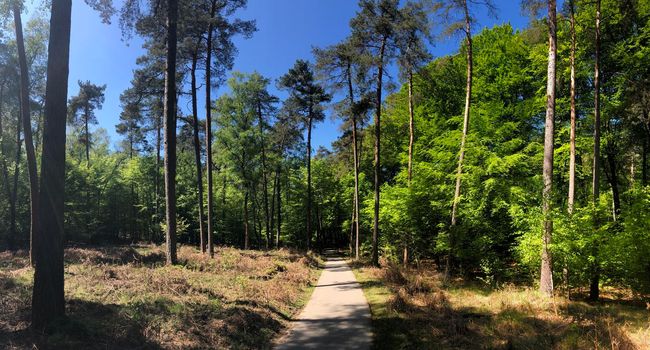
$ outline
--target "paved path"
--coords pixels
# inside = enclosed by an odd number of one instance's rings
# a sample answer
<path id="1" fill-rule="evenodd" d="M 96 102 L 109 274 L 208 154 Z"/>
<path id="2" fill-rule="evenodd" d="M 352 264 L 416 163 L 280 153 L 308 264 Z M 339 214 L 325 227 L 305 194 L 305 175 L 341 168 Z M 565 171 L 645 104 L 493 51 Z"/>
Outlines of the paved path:
<path id="1" fill-rule="evenodd" d="M 351 270 L 343 258 L 329 258 L 309 302 L 297 319 L 293 321 L 289 334 L 282 339 L 275 350 L 314 349 L 369 349 L 372 343 L 372 338 L 370 309 L 360 286 Z"/>

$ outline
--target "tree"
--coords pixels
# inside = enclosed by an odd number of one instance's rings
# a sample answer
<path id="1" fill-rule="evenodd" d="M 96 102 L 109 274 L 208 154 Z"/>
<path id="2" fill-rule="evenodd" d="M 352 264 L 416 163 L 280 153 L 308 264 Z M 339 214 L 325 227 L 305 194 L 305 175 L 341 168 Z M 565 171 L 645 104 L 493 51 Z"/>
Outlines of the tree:
<path id="1" fill-rule="evenodd" d="M 32 328 L 41 329 L 53 321 L 63 316 L 65 311 L 64 290 L 63 249 L 63 227 L 64 197 L 63 199 L 65 176 L 65 154 L 68 74 L 71 19 L 71 0 L 53 0 L 51 7 L 50 29 L 44 123 L 39 205 L 39 223 L 36 227 L 33 244 L 35 269 L 32 302 Z"/>
<path id="2" fill-rule="evenodd" d="M 368 57 L 362 44 L 355 41 L 356 37 L 350 37 L 343 42 L 324 49 L 315 49 L 314 54 L 317 60 L 316 67 L 320 77 L 328 83 L 333 94 L 339 91 L 346 91 L 346 98 L 337 105 L 340 114 L 345 118 L 345 122 L 351 130 L 352 141 L 351 145 L 353 157 L 354 187 L 352 225 L 352 234 L 350 238 L 350 244 L 351 254 L 354 253 L 355 259 L 359 259 L 359 172 L 358 127 L 370 105 L 366 92 L 367 86 Z"/>
<path id="3" fill-rule="evenodd" d="M 600 22 L 601 0 L 596 0 L 595 27 L 594 64 L 594 134 L 593 157 L 592 180 L 592 194 L 594 206 L 597 205 L 600 199 L 600 142 L 601 136 L 600 99 Z M 589 298 L 596 301 L 599 297 L 600 266 L 598 261 L 594 261 L 592 268 L 592 275 L 590 285 L 590 289 Z M 596 212 L 594 213 L 595 227 L 598 228 L 599 222 Z M 598 247 L 593 248 L 598 250 Z"/>
<path id="4" fill-rule="evenodd" d="M 465 105 L 463 117 L 463 130 L 461 138 L 457 169 L 455 190 L 452 204 L 451 227 L 455 226 L 457 221 L 457 212 L 458 204 L 460 200 L 461 190 L 462 171 L 465 154 L 465 148 L 467 136 L 469 129 L 472 88 L 473 62 L 472 41 L 472 25 L 475 21 L 470 12 L 469 4 L 467 0 L 449 0 L 443 2 L 443 9 L 447 18 L 456 13 L 460 13 L 462 19 L 453 22 L 448 26 L 448 31 L 453 32 L 461 28 L 465 37 L 467 66 L 466 81 L 466 90 Z M 490 12 L 494 12 L 495 8 L 491 0 L 487 0 L 481 3 L 487 7 Z"/>
<path id="5" fill-rule="evenodd" d="M 409 114 L 409 132 L 408 165 L 407 169 L 408 179 L 408 186 L 411 186 L 415 134 L 413 78 L 414 71 L 418 69 L 421 65 L 430 60 L 431 56 L 427 50 L 426 45 L 426 41 L 430 40 L 430 26 L 427 14 L 423 2 L 414 2 L 408 1 L 402 10 L 400 25 L 397 30 L 399 53 L 398 61 L 401 74 L 407 81 Z M 409 259 L 408 248 L 408 239 L 404 239 L 403 263 L 407 264 Z"/>
<path id="6" fill-rule="evenodd" d="M 256 29 L 254 21 L 246 21 L 236 20 L 231 22 L 226 19 L 240 8 L 245 7 L 247 0 L 234 0 L 219 2 L 215 0 L 211 0 L 208 24 L 206 46 L 205 81 L 206 136 L 207 195 L 208 251 L 211 258 L 214 254 L 212 239 L 213 232 L 212 225 L 213 204 L 212 141 L 212 121 L 211 112 L 212 106 L 211 93 L 214 78 L 222 79 L 225 72 L 232 67 L 236 49 L 232 41 L 232 37 L 237 34 L 243 34 L 248 39 Z M 213 61 L 213 50 L 217 50 L 214 54 L 217 62 L 215 76 L 212 75 Z"/>
<path id="7" fill-rule="evenodd" d="M 575 188 L 576 166 L 576 81 L 575 63 L 576 45 L 575 12 L 574 0 L 568 0 L 567 5 L 569 11 L 570 29 L 570 36 L 571 40 L 570 49 L 570 159 L 568 199 L 568 210 L 569 214 L 573 214 L 575 199 Z"/>
<path id="8" fill-rule="evenodd" d="M 307 249 L 311 249 L 312 229 L 312 195 L 311 172 L 311 140 L 313 123 L 324 120 L 323 104 L 331 101 L 331 96 L 325 92 L 324 88 L 315 81 L 314 74 L 311 66 L 307 61 L 301 60 L 297 60 L 293 67 L 283 76 L 279 79 L 279 86 L 289 92 L 290 96 L 285 102 L 285 108 L 293 115 L 300 116 L 303 125 L 307 130 L 306 161 L 307 171 L 307 228 L 306 245 Z"/>
<path id="9" fill-rule="evenodd" d="M 374 132 L 375 136 L 374 151 L 374 200 L 372 264 L 379 266 L 379 214 L 381 178 L 381 113 L 383 80 L 386 66 L 389 65 L 395 50 L 395 25 L 400 17 L 397 0 L 361 0 L 360 9 L 356 16 L 351 21 L 353 35 L 357 37 L 359 41 L 364 43 L 369 51 L 375 59 L 373 63 L 376 70 L 376 88 Z"/>
<path id="10" fill-rule="evenodd" d="M 540 291 L 549 296 L 553 295 L 552 259 L 549 246 L 551 242 L 553 231 L 552 204 L 553 169 L 554 147 L 554 128 L 556 80 L 557 29 L 556 24 L 556 4 L 555 0 L 547 0 L 548 12 L 548 31 L 549 42 L 547 75 L 546 112 L 544 145 L 542 209 L 544 224 L 542 242 L 542 256 L 540 282 Z"/>
<path id="11" fill-rule="evenodd" d="M 33 260 L 31 245 L 38 220 L 38 175 L 34 145 L 32 133 L 29 86 L 29 76 L 23 34 L 20 4 L 14 0 L 13 7 L 14 19 L 20 70 L 20 107 L 22 118 L 24 133 L 25 151 L 26 149 L 30 188 L 30 209 L 31 213 L 30 232 L 30 260 Z"/>
<path id="12" fill-rule="evenodd" d="M 164 107 L 165 123 L 164 127 L 165 131 L 164 148 L 165 155 L 164 166 L 166 209 L 166 225 L 165 230 L 167 247 L 166 252 L 167 265 L 176 264 L 177 260 L 176 247 L 177 222 L 176 213 L 176 162 L 177 158 L 176 153 L 176 115 L 177 111 L 176 100 L 176 70 L 177 36 L 178 0 L 167 0 L 167 41 L 165 76 Z"/>
<path id="13" fill-rule="evenodd" d="M 79 93 L 70 99 L 69 104 L 69 121 L 74 127 L 83 128 L 83 135 L 80 139 L 85 148 L 87 167 L 90 167 L 89 152 L 92 141 L 89 129 L 89 124 L 97 124 L 97 120 L 94 111 L 102 108 L 105 98 L 105 93 L 106 85 L 99 86 L 87 81 L 86 82 L 78 81 L 79 89 Z"/>
<path id="14" fill-rule="evenodd" d="M 266 237 L 266 248 L 269 248 L 271 239 L 271 214 L 269 210 L 268 187 L 268 173 L 266 149 L 267 139 L 266 134 L 269 127 L 269 120 L 276 110 L 275 105 L 280 100 L 271 94 L 267 90 L 270 80 L 257 73 L 253 73 L 250 78 L 250 82 L 257 113 L 260 143 L 261 147 L 261 155 L 263 195 L 264 204 Z"/>

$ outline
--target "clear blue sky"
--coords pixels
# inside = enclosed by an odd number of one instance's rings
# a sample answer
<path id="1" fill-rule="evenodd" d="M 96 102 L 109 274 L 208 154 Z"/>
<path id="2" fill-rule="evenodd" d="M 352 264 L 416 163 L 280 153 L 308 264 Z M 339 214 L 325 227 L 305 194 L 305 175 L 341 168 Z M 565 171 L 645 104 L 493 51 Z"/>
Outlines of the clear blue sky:
<path id="1" fill-rule="evenodd" d="M 323 47 L 340 41 L 350 34 L 349 21 L 355 14 L 358 3 L 354 0 L 249 0 L 248 7 L 237 14 L 241 19 L 253 19 L 257 21 L 258 30 L 251 39 L 235 39 L 240 52 L 235 61 L 234 70 L 245 72 L 257 71 L 274 80 L 284 74 L 298 58 L 312 59 L 311 50 L 314 46 Z M 116 18 L 111 25 L 102 24 L 97 14 L 80 0 L 74 0 L 73 4 L 70 61 L 69 92 L 71 96 L 78 92 L 77 80 L 89 80 L 98 84 L 107 84 L 106 99 L 103 110 L 97 112 L 99 127 L 106 128 L 113 144 L 120 140 L 114 129 L 120 115 L 119 94 L 129 86 L 136 60 L 143 52 L 140 38 L 133 38 L 127 43 L 123 42 Z M 509 22 L 516 30 L 525 27 L 530 20 L 521 13 L 518 0 L 496 0 L 499 18 L 489 18 L 483 10 L 478 12 L 480 26 L 475 30 Z M 339 122 L 328 116 L 325 122 L 317 125 L 314 134 L 315 149 L 321 145 L 328 147 L 339 135 Z M 433 56 L 442 56 L 457 51 L 461 37 L 454 37 L 438 43 L 432 49 Z M 185 103 L 180 103 L 181 108 L 185 109 Z M 219 89 L 217 96 L 225 90 Z"/>

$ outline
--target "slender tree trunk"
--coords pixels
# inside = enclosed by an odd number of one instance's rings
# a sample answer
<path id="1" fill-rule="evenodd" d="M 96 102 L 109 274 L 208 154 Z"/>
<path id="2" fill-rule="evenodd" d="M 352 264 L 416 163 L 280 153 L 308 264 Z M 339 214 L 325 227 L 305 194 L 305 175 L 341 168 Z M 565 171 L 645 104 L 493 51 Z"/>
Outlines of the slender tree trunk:
<path id="1" fill-rule="evenodd" d="M 311 105 L 310 108 L 308 122 L 307 149 L 306 151 L 307 153 L 307 250 L 311 250 L 312 228 L 312 197 L 311 174 L 311 136 L 312 128 Z"/>
<path id="2" fill-rule="evenodd" d="M 29 80 L 27 63 L 24 44 L 22 24 L 20 9 L 18 2 L 14 2 L 13 8 L 17 46 L 19 59 L 20 71 L 20 86 L 21 108 L 22 118 L 24 133 L 25 148 L 26 152 L 30 187 L 30 208 L 31 218 L 29 243 L 30 241 L 30 262 L 33 266 L 32 244 L 34 232 L 38 223 L 38 177 L 34 144 L 32 135 L 31 118 L 29 95 Z"/>
<path id="3" fill-rule="evenodd" d="M 244 207 L 244 250 L 248 250 L 249 248 L 249 226 L 248 221 L 249 223 L 248 206 L 248 200 L 249 196 L 248 189 L 245 194 Z"/>
<path id="4" fill-rule="evenodd" d="M 642 155 L 642 185 L 647 187 L 648 183 L 647 164 L 649 143 L 648 141 L 648 137 L 646 137 L 644 141 Z"/>
<path id="5" fill-rule="evenodd" d="M 10 229 L 8 239 L 8 248 L 11 250 L 16 250 L 15 241 L 17 234 L 16 222 L 17 218 L 17 206 L 18 184 L 21 154 L 22 149 L 21 144 L 21 119 L 19 115 L 16 120 L 16 138 L 15 142 L 16 148 L 14 164 L 13 185 L 13 191 L 11 192 L 10 203 Z"/>
<path id="6" fill-rule="evenodd" d="M 607 158 L 609 169 L 610 175 L 608 178 L 610 185 L 612 189 L 613 201 L 613 220 L 617 221 L 621 211 L 621 206 L 620 193 L 618 181 L 618 169 L 615 157 L 616 151 L 609 149 L 611 147 L 607 147 L 608 151 L 607 152 Z"/>
<path id="7" fill-rule="evenodd" d="M 205 98 L 206 120 L 206 155 L 207 159 L 206 163 L 207 181 L 207 246 L 208 253 L 211 258 L 214 257 L 213 238 L 213 192 L 212 149 L 212 135 L 211 98 L 212 81 L 211 78 L 212 46 L 213 26 L 211 22 L 208 28 L 208 32 L 206 46 L 205 84 Z M 211 18 L 215 16 L 215 1 L 212 1 Z"/>
<path id="8" fill-rule="evenodd" d="M 277 219 L 276 244 L 276 248 L 280 248 L 280 242 L 282 222 L 282 215 L 281 204 L 282 200 L 281 195 L 281 165 L 278 165 L 277 172 L 277 176 L 278 180 L 277 185 L 277 194 L 278 192 L 277 201 Z"/>
<path id="9" fill-rule="evenodd" d="M 592 191 L 594 206 L 598 205 L 600 194 L 600 190 L 599 186 L 600 180 L 600 130 L 601 126 L 600 113 L 600 18 L 601 0 L 596 0 L 595 37 L 595 53 L 594 76 L 594 136 L 592 180 Z M 598 300 L 599 296 L 599 290 L 600 268 L 598 258 L 598 254 L 599 248 L 597 244 L 593 247 L 595 254 L 595 259 L 593 263 L 589 298 L 592 300 Z M 600 225 L 597 210 L 594 216 L 594 224 L 596 228 Z"/>
<path id="10" fill-rule="evenodd" d="M 409 134 L 408 167 L 408 186 L 410 190 L 412 179 L 412 167 L 413 163 L 414 143 L 415 130 L 414 127 L 414 108 L 413 85 L 413 75 L 412 71 L 409 71 L 408 76 L 408 93 L 409 115 Z M 406 265 L 408 264 L 409 255 L 408 250 L 409 233 L 407 232 L 404 234 L 406 235 L 405 239 L 403 243 L 403 264 Z"/>
<path id="11" fill-rule="evenodd" d="M 573 213 L 575 198 L 575 181 L 576 159 L 576 146 L 575 142 L 576 134 L 576 87 L 575 64 L 576 37 L 575 26 L 575 13 L 573 0 L 569 0 L 570 22 L 571 43 L 570 58 L 570 137 L 570 159 L 569 180 L 568 203 L 568 210 L 569 214 Z"/>
<path id="12" fill-rule="evenodd" d="M 409 116 L 409 138 L 408 161 L 408 183 L 410 188 L 412 177 L 413 151 L 414 153 L 414 111 L 413 88 L 413 76 L 412 71 L 409 71 L 408 76 L 408 94 Z"/>
<path id="13" fill-rule="evenodd" d="M 271 230 L 270 235 L 274 236 L 275 222 L 275 208 L 276 202 L 277 180 L 277 173 L 276 171 L 273 181 L 273 185 L 271 201 L 270 216 L 270 228 Z M 274 244 L 274 245 L 277 250 L 278 246 Z"/>
<path id="14" fill-rule="evenodd" d="M 375 128 L 374 159 L 374 214 L 373 231 L 372 254 L 372 265 L 379 267 L 379 238 L 380 234 L 379 229 L 379 216 L 380 196 L 381 174 L 380 154 L 381 146 L 381 128 L 381 112 L 384 60 L 384 56 L 387 39 L 388 38 L 384 37 L 380 48 L 377 80 L 376 103 Z"/>
<path id="15" fill-rule="evenodd" d="M 473 64 L 472 42 L 471 31 L 471 25 L 467 3 L 465 2 L 464 8 L 465 12 L 465 26 L 467 50 L 467 70 L 466 93 L 462 136 L 461 141 L 457 171 L 456 184 L 453 203 L 452 204 L 452 211 L 451 226 L 455 226 L 457 221 L 457 207 L 460 199 L 462 170 L 465 152 L 465 147 L 469 126 L 472 86 Z"/>
<path id="16" fill-rule="evenodd" d="M 4 92 L 4 81 L 0 87 L 0 164 L 2 168 L 2 172 L 4 188 L 6 192 L 6 195 L 9 200 L 10 208 L 12 204 L 13 205 L 11 201 L 12 197 L 12 193 L 10 185 L 10 180 L 8 172 L 8 167 L 6 159 L 8 156 L 5 148 L 4 137 L 4 131 L 2 121 L 2 112 Z M 13 244 L 11 240 L 14 238 L 10 231 L 7 240 L 8 245 L 11 250 Z M 11 207 L 10 210 L 11 213 Z"/>
<path id="17" fill-rule="evenodd" d="M 176 163 L 177 159 L 176 150 L 176 69 L 177 35 L 178 0 L 168 0 L 167 25 L 167 58 L 165 72 L 165 102 L 164 106 L 165 122 L 165 181 L 166 203 L 166 224 L 167 264 L 176 264 L 177 260 L 176 247 L 177 233 L 176 210 Z"/>
<path id="18" fill-rule="evenodd" d="M 600 0 L 596 0 L 596 15 L 595 48 L 594 90 L 594 138 L 592 178 L 592 192 L 594 203 L 597 203 L 600 193 L 599 183 L 600 181 L 600 130 L 601 126 L 600 115 L 600 36 Z"/>
<path id="19" fill-rule="evenodd" d="M 192 59 L 191 74 L 191 84 L 193 123 L 193 132 L 194 148 L 196 168 L 198 195 L 200 239 L 200 249 L 202 253 L 206 252 L 207 237 L 204 226 L 205 217 L 204 219 L 203 196 L 202 168 L 201 155 L 201 147 L 199 133 L 199 126 L 198 113 L 197 98 L 196 73 L 198 57 L 198 52 L 194 52 Z M 197 47 L 197 51 L 200 44 L 200 38 Z"/>
<path id="20" fill-rule="evenodd" d="M 464 160 L 466 140 L 469 129 L 471 101 L 473 70 L 473 56 L 471 30 L 471 24 L 467 2 L 466 0 L 464 1 L 465 23 L 465 29 L 467 50 L 466 92 L 463 125 L 463 130 L 461 139 L 456 178 L 455 190 L 452 204 L 451 229 L 457 224 L 457 210 L 460 199 L 461 192 L 462 172 Z M 449 277 L 450 269 L 450 260 L 454 247 L 453 228 L 449 233 L 449 237 L 450 251 L 445 259 L 445 278 Z"/>
<path id="21" fill-rule="evenodd" d="M 155 203 L 155 211 L 156 223 L 159 223 L 161 218 L 160 211 L 160 178 L 161 156 L 161 151 L 160 153 L 162 136 L 161 133 L 161 117 L 157 116 L 156 125 L 156 166 L 154 182 L 155 182 L 155 196 L 156 194 Z M 156 235 L 156 240 L 158 240 L 158 235 Z"/>
<path id="22" fill-rule="evenodd" d="M 226 217 L 226 191 L 227 183 L 225 173 L 223 177 L 222 194 L 222 214 L 220 219 L 222 224 L 221 231 L 222 229 L 222 238 L 221 242 L 225 245 L 226 239 L 225 233 Z"/>
<path id="23" fill-rule="evenodd" d="M 263 194 L 265 217 L 266 241 L 267 246 L 266 247 L 268 250 L 270 243 L 271 238 L 270 217 L 269 212 L 268 189 L 268 182 L 266 161 L 265 146 L 264 130 L 263 125 L 263 118 L 261 105 L 261 101 L 258 101 L 258 116 L 260 133 L 261 143 L 261 154 L 263 182 Z"/>
<path id="24" fill-rule="evenodd" d="M 357 143 L 357 116 L 355 108 L 355 104 L 354 91 L 352 81 L 352 67 L 350 62 L 348 62 L 347 71 L 348 90 L 351 106 L 353 155 L 354 167 L 354 198 L 353 219 L 354 241 L 354 249 L 355 259 L 359 260 L 359 162 L 358 158 L 359 158 Z"/>
<path id="25" fill-rule="evenodd" d="M 33 244 L 35 269 L 32 299 L 32 327 L 38 330 L 42 329 L 53 321 L 64 316 L 65 310 L 64 287 L 63 240 L 64 205 L 65 159 L 68 79 L 69 65 L 69 51 L 71 20 L 71 0 L 52 0 L 51 11 L 45 106 L 45 117 L 43 135 L 43 145 L 39 207 L 39 223 L 36 227 Z"/>
<path id="26" fill-rule="evenodd" d="M 540 291 L 548 296 L 553 296 L 552 258 L 549 248 L 551 242 L 553 230 L 553 222 L 551 217 L 553 174 L 554 136 L 554 125 L 556 86 L 556 58 L 557 46 L 556 23 L 556 4 L 555 0 L 548 0 L 549 53 L 548 58 L 547 85 L 546 119 L 545 126 L 543 176 L 544 186 L 542 196 L 542 209 L 544 217 L 544 225 L 542 255 L 540 283 Z"/>
<path id="27" fill-rule="evenodd" d="M 88 103 L 86 103 L 84 118 L 85 145 L 86 164 L 87 168 L 90 168 L 89 155 L 90 142 L 89 125 L 89 119 L 90 109 L 88 105 Z"/>

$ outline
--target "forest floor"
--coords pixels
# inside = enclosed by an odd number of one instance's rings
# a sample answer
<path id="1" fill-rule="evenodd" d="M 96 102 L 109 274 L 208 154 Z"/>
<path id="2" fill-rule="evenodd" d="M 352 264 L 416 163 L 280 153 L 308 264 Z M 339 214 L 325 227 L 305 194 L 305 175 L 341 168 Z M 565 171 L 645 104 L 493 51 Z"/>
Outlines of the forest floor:
<path id="1" fill-rule="evenodd" d="M 180 247 L 179 252 L 179 266 L 165 266 L 165 256 L 161 246 L 126 246 L 99 248 L 68 248 L 65 252 L 65 269 L 66 319 L 44 335 L 31 333 L 28 328 L 29 322 L 33 274 L 26 252 L 12 253 L 0 251 L 0 349 L 48 348 L 82 349 L 171 349 L 212 348 L 252 349 L 269 348 L 308 299 L 319 276 L 321 262 L 318 257 L 287 251 L 245 251 L 229 248 L 218 248 L 214 259 L 210 259 L 191 247 Z"/>
<path id="2" fill-rule="evenodd" d="M 650 349 L 650 307 L 643 302 L 607 289 L 602 292 L 602 300 L 596 304 L 582 301 L 571 301 L 562 297 L 548 299 L 529 287 L 522 287 L 510 285 L 495 289 L 476 282 L 470 282 L 459 279 L 444 284 L 441 277 L 432 266 L 422 266 L 418 269 L 393 266 L 374 268 L 362 263 L 354 263 L 354 272 L 362 286 L 371 308 L 375 338 L 374 343 L 375 349 L 566 349 Z"/>

